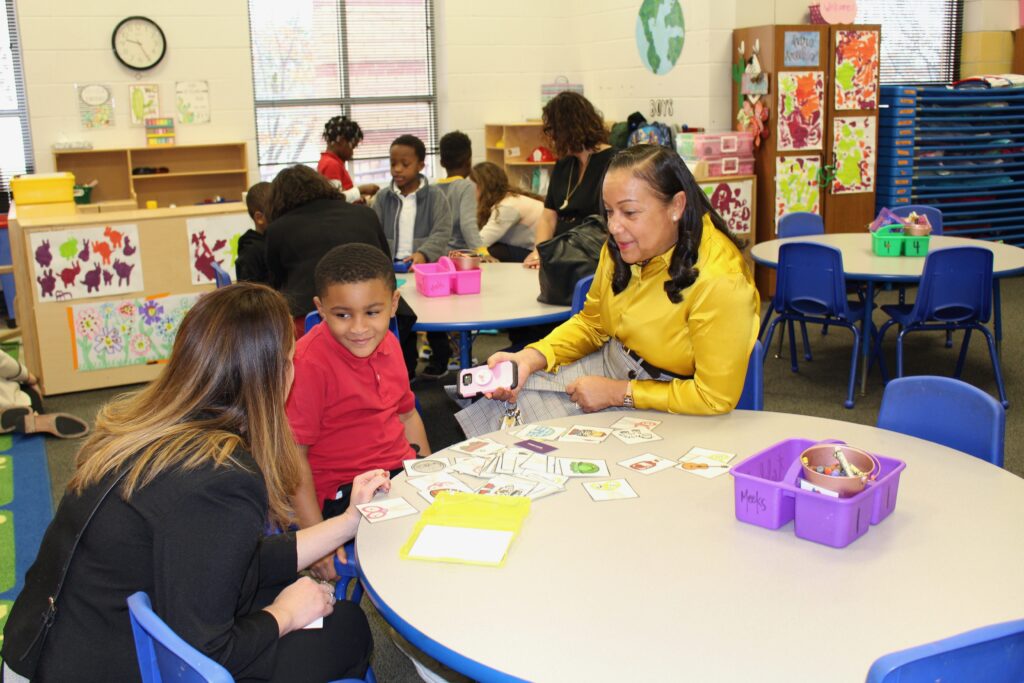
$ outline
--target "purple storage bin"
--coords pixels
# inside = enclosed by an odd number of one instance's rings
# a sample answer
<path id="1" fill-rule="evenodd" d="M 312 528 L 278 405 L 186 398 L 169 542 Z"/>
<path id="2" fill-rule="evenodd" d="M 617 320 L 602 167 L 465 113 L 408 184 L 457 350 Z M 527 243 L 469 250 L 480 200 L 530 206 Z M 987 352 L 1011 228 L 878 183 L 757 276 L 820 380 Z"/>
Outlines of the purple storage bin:
<path id="1" fill-rule="evenodd" d="M 864 491 L 848 498 L 836 498 L 799 488 L 798 480 L 801 470 L 799 454 L 816 443 L 845 443 L 835 440 L 787 439 L 749 457 L 731 469 L 734 480 L 735 511 L 738 520 L 771 529 L 777 529 L 795 519 L 794 531 L 798 537 L 839 548 L 844 547 L 867 532 L 870 525 L 880 523 L 895 507 L 900 474 L 905 467 L 903 461 L 875 455 L 880 465 L 880 474 L 876 480 L 868 483 Z"/>

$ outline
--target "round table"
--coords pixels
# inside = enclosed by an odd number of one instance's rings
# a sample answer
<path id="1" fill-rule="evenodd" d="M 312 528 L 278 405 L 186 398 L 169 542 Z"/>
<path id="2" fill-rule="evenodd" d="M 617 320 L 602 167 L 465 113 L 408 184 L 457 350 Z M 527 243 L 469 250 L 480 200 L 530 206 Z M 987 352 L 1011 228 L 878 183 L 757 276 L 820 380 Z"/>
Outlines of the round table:
<path id="1" fill-rule="evenodd" d="M 1019 618 L 1024 600 L 1024 583 L 1009 579 L 1024 563 L 1019 521 L 1024 518 L 1024 479 L 963 453 L 894 432 L 834 420 L 766 412 L 738 411 L 719 417 L 674 416 L 661 413 L 628 413 L 664 421 L 655 431 L 664 440 L 628 447 L 613 437 L 597 445 L 556 442 L 553 455 L 606 459 L 612 478 L 627 478 L 639 498 L 594 503 L 574 478 L 563 492 L 535 501 L 501 569 L 399 559 L 400 551 L 419 515 L 360 527 L 356 543 L 359 565 L 368 593 L 386 620 L 406 638 L 446 664 L 478 680 L 587 681 L 668 680 L 863 680 L 873 660 L 884 654 L 993 623 Z M 674 460 L 696 446 L 737 453 L 733 464 L 783 438 L 838 439 L 905 462 L 895 512 L 844 549 L 835 549 L 795 537 L 791 524 L 772 531 L 735 520 L 732 475 L 708 480 L 676 468 L 645 476 L 615 463 L 648 451 Z M 623 412 L 553 420 L 547 424 L 609 426 Z M 391 491 L 422 510 L 427 504 L 400 475 Z M 509 445 L 517 438 L 498 432 L 491 437 Z"/>
<path id="2" fill-rule="evenodd" d="M 867 282 L 866 296 L 862 331 L 867 335 L 870 328 L 873 309 L 875 283 L 917 283 L 921 278 L 925 259 L 912 257 L 881 257 L 873 254 L 870 234 L 865 232 L 853 233 L 837 233 L 771 240 L 756 244 L 750 249 L 754 262 L 774 269 L 778 266 L 779 247 L 786 242 L 814 242 L 838 248 L 842 253 L 844 273 L 848 280 Z M 929 251 L 950 247 L 971 246 L 986 248 L 993 252 L 993 288 L 994 332 L 997 348 L 1001 348 L 1002 334 L 999 278 L 1024 275 L 1024 249 L 1012 245 L 982 240 L 941 235 L 930 237 Z M 861 393 L 864 393 L 871 346 L 866 337 L 861 350 Z"/>
<path id="3" fill-rule="evenodd" d="M 470 295 L 453 295 L 442 297 L 426 297 L 416 289 L 414 272 L 397 276 L 407 281 L 399 288 L 403 298 L 417 314 L 417 322 L 413 329 L 419 331 L 461 332 L 460 365 L 464 368 L 471 366 L 471 332 L 483 329 L 502 329 L 560 322 L 571 317 L 571 307 L 540 303 L 536 300 L 540 290 L 537 270 L 524 268 L 518 263 L 482 263 L 481 293 Z"/>

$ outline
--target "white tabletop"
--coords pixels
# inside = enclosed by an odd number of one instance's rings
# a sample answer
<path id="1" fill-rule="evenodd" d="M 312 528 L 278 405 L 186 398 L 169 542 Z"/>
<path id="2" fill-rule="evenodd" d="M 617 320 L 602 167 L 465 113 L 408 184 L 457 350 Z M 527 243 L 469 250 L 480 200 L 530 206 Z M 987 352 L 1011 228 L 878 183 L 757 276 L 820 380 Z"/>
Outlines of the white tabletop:
<path id="1" fill-rule="evenodd" d="M 522 325 L 523 321 L 542 316 L 553 316 L 551 321 L 568 319 L 571 307 L 544 304 L 537 301 L 540 290 L 537 270 L 523 268 L 519 263 L 483 263 L 480 294 L 427 297 L 420 294 L 416 288 L 414 273 L 396 274 L 407 281 L 399 288 L 403 297 L 417 314 L 417 325 L 441 325 L 453 330 L 461 326 L 467 329 L 477 329 L 495 327 L 512 327 Z"/>
<path id="2" fill-rule="evenodd" d="M 535 501 L 503 568 L 489 568 L 399 559 L 399 548 L 408 537 L 419 515 L 360 527 L 356 553 L 369 586 L 395 614 L 442 645 L 495 670 L 533 681 L 612 681 L 645 680 L 728 681 L 863 680 L 872 662 L 883 654 L 997 622 L 1020 618 L 1024 607 L 1024 583 L 1010 578 L 1024 563 L 1020 525 L 1024 515 L 1024 479 L 968 455 L 907 436 L 841 421 L 766 412 L 737 411 L 722 417 L 672 416 L 660 413 L 635 413 L 665 420 L 656 431 L 664 440 L 645 446 L 625 446 L 612 436 L 599 446 L 556 442 L 556 455 L 607 459 L 612 478 L 627 478 L 640 497 L 593 503 L 575 479 L 565 492 Z M 646 476 L 614 464 L 645 451 L 676 459 L 695 445 L 738 453 L 733 464 L 773 443 L 789 437 L 836 438 L 905 461 L 895 512 L 843 550 L 796 538 L 791 524 L 773 531 L 735 520 L 732 475 L 709 480 L 674 468 Z M 402 475 L 392 489 L 422 511 L 427 505 Z M 622 413 L 587 416 L 589 425 L 611 425 Z M 511 444 L 516 438 L 499 433 L 493 438 Z M 568 417 L 551 423 L 568 425 L 581 420 Z"/>
<path id="3" fill-rule="evenodd" d="M 770 240 L 756 244 L 751 248 L 751 255 L 755 262 L 771 267 L 777 266 L 779 246 L 787 242 L 814 242 L 836 247 L 842 252 L 844 270 L 848 278 L 865 280 L 916 281 L 921 277 L 925 259 L 917 257 L 879 257 L 872 252 L 871 235 L 867 232 L 854 233 L 838 233 Z M 929 251 L 952 246 L 975 246 L 990 249 L 994 255 L 994 277 L 1002 277 L 1024 274 L 1024 249 L 1012 245 L 975 239 L 940 235 L 930 237 Z"/>

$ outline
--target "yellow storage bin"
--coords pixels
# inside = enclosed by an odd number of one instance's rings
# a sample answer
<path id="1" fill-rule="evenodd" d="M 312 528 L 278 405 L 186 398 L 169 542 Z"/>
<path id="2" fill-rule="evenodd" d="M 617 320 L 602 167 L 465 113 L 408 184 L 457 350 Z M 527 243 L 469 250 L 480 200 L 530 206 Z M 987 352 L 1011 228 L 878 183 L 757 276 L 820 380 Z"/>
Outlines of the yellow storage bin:
<path id="1" fill-rule="evenodd" d="M 73 202 L 75 178 L 72 173 L 64 172 L 44 174 L 31 174 L 12 178 L 10 184 L 15 203 L 19 205 L 44 204 L 67 202 Z"/>

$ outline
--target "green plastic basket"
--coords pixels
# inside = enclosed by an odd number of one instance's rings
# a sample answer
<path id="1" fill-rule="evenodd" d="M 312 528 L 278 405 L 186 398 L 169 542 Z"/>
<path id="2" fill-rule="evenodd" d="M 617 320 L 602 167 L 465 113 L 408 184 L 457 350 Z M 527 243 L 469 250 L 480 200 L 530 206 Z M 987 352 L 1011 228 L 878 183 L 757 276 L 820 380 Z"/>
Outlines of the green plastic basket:
<path id="1" fill-rule="evenodd" d="M 903 235 L 899 233 L 891 226 L 883 226 L 871 234 L 872 244 L 872 250 L 875 255 L 884 257 L 901 255 Z"/>
<path id="2" fill-rule="evenodd" d="M 920 236 L 905 236 L 903 238 L 903 255 L 910 257 L 922 257 L 926 256 L 929 248 L 930 235 Z"/>
<path id="3" fill-rule="evenodd" d="M 73 194 L 74 202 L 77 204 L 91 204 L 91 195 L 93 188 L 92 186 L 82 185 L 74 185 Z"/>

